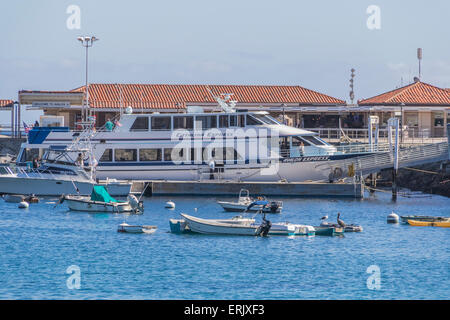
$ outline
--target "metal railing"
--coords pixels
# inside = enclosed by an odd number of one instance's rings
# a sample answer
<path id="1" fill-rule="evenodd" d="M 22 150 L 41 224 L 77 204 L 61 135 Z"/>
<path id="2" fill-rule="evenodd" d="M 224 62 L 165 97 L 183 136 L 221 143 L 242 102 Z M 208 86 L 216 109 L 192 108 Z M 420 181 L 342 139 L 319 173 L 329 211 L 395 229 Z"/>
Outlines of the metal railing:
<path id="1" fill-rule="evenodd" d="M 443 142 L 446 138 L 445 127 L 437 127 L 430 129 L 409 128 L 400 130 L 400 140 L 404 143 L 423 143 Z M 362 128 L 358 129 L 352 128 L 342 128 L 342 130 L 338 128 L 302 128 L 302 129 L 318 133 L 320 138 L 330 141 L 335 140 L 342 141 L 345 137 L 361 142 L 368 142 L 369 138 L 367 128 Z M 388 140 L 388 129 L 382 127 L 379 131 L 379 140 Z"/>

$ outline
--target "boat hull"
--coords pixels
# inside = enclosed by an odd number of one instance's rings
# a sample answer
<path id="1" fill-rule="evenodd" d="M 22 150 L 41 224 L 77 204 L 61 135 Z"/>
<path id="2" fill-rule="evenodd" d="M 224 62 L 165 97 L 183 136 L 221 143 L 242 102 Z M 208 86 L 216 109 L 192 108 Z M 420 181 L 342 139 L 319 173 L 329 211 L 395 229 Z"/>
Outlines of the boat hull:
<path id="1" fill-rule="evenodd" d="M 327 227 L 316 226 L 314 227 L 315 231 L 315 235 L 322 236 L 340 236 L 344 235 L 344 230 L 343 228 Z"/>
<path id="2" fill-rule="evenodd" d="M 144 226 L 134 225 L 129 225 L 125 223 L 118 226 L 118 232 L 127 233 L 136 233 L 134 234 L 143 233 L 150 234 L 154 233 L 157 229 L 157 227 L 155 226 L 150 226 L 142 225 Z"/>
<path id="3" fill-rule="evenodd" d="M 117 213 L 132 212 L 133 210 L 131 206 L 128 202 L 112 203 L 108 203 L 96 201 L 91 201 L 89 197 L 67 196 L 64 200 L 70 210 L 76 211 L 95 212 L 102 212 Z"/>
<path id="4" fill-rule="evenodd" d="M 228 212 L 242 212 L 246 211 L 251 212 L 257 212 L 261 210 L 262 206 L 261 205 L 257 205 L 253 206 L 250 210 L 247 210 L 247 208 L 250 203 L 248 205 L 239 203 L 228 202 L 222 201 L 217 201 L 218 204 L 221 205 L 224 210 Z M 280 213 L 282 209 L 281 205 L 280 207 L 277 208 L 273 210 L 273 209 L 269 207 L 262 210 L 262 212 L 267 213 Z"/>
<path id="5" fill-rule="evenodd" d="M 0 176 L 0 194 L 28 195 L 45 196 L 59 196 L 63 194 L 71 194 L 90 195 L 95 184 L 90 181 L 77 181 L 58 179 L 10 176 L 2 175 L 4 176 Z M 100 183 L 107 188 L 109 194 L 113 196 L 125 196 L 130 193 L 132 184 L 130 183 Z"/>
<path id="6" fill-rule="evenodd" d="M 408 224 L 412 226 L 426 226 L 439 227 L 450 228 L 450 221 L 433 221 L 435 222 L 426 221 L 408 220 Z"/>
<path id="7" fill-rule="evenodd" d="M 407 216 L 401 216 L 402 223 L 408 224 L 409 219 L 410 220 L 428 222 L 443 222 L 450 221 L 450 217 L 434 216 L 418 216 L 411 215 Z"/>

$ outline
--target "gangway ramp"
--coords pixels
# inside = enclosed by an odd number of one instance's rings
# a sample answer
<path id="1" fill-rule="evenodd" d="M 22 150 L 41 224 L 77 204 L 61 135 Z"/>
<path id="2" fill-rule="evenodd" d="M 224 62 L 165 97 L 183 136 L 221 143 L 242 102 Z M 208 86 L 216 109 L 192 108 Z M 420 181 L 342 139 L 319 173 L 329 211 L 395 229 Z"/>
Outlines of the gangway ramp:
<path id="1" fill-rule="evenodd" d="M 394 151 L 390 152 L 382 152 L 359 156 L 348 159 L 337 161 L 331 161 L 326 164 L 319 165 L 318 169 L 333 171 L 336 168 L 341 168 L 344 173 L 348 173 L 352 170 L 357 174 L 367 175 L 372 173 L 376 173 L 384 169 L 393 168 L 395 159 L 394 156 Z M 428 163 L 440 162 L 449 160 L 449 142 L 444 142 L 442 143 L 438 143 L 415 146 L 412 146 L 399 148 L 398 159 L 398 168 L 416 166 L 422 165 Z"/>

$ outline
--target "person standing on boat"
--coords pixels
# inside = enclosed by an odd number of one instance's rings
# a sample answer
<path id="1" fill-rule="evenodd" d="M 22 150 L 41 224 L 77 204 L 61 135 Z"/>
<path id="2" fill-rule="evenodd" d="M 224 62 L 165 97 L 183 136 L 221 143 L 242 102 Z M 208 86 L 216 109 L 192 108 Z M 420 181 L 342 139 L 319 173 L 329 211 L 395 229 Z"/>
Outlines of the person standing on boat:
<path id="1" fill-rule="evenodd" d="M 301 157 L 305 156 L 304 155 L 304 145 L 303 141 L 301 141 L 299 147 L 299 152 Z"/>
<path id="2" fill-rule="evenodd" d="M 114 124 L 110 119 L 109 117 L 106 123 L 105 122 L 105 127 L 107 131 L 112 131 L 114 127 Z"/>
<path id="3" fill-rule="evenodd" d="M 39 157 L 35 157 L 33 160 L 33 168 L 35 169 L 39 168 L 40 164 L 40 160 Z"/>
<path id="4" fill-rule="evenodd" d="M 81 166 L 79 167 L 83 167 L 83 154 L 81 153 L 79 153 L 77 158 L 76 161 L 76 165 Z"/>

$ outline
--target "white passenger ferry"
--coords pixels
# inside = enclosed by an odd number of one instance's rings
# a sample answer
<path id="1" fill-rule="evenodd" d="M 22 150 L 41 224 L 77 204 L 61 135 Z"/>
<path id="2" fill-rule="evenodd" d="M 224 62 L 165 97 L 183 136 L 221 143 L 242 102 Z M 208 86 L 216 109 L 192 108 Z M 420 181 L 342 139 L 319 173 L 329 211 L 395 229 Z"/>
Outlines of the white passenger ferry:
<path id="1" fill-rule="evenodd" d="M 129 106 L 112 130 L 99 129 L 91 139 L 93 153 L 98 162 L 96 173 L 98 179 L 171 180 L 195 181 L 200 180 L 263 181 L 277 181 L 300 182 L 309 180 L 322 181 L 332 178 L 341 178 L 347 175 L 345 168 L 341 168 L 335 173 L 340 161 L 371 152 L 367 147 L 355 152 L 333 146 L 318 137 L 316 133 L 284 125 L 263 111 L 236 111 L 233 104 L 217 97 L 218 102 L 222 107 L 224 112 L 204 113 L 198 108 L 182 114 L 134 114 Z M 81 132 L 71 131 L 67 127 L 47 128 L 37 127 L 29 132 L 27 142 L 22 144 L 17 163 L 22 165 L 31 160 L 38 149 L 44 149 L 54 146 L 69 145 Z"/>

